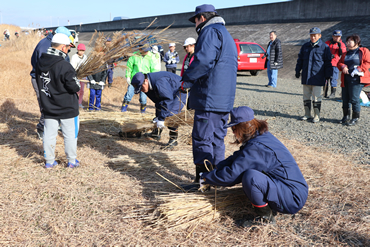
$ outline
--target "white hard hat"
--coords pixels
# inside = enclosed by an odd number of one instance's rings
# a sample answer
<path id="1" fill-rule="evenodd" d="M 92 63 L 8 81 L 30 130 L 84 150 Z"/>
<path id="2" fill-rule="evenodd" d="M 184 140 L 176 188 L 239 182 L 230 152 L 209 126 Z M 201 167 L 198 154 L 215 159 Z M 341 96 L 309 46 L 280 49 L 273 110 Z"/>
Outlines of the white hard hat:
<path id="1" fill-rule="evenodd" d="M 174 43 L 169 43 L 169 47 L 174 46 L 175 48 L 176 44 Z"/>
<path id="2" fill-rule="evenodd" d="M 194 38 L 190 37 L 186 39 L 183 46 L 191 45 L 196 44 L 196 40 Z"/>
<path id="3" fill-rule="evenodd" d="M 158 53 L 158 46 L 154 45 L 152 48 L 152 52 L 155 54 Z"/>
<path id="4" fill-rule="evenodd" d="M 53 37 L 52 39 L 52 43 L 67 45 L 70 45 L 70 40 L 68 36 L 62 33 L 56 33 Z"/>

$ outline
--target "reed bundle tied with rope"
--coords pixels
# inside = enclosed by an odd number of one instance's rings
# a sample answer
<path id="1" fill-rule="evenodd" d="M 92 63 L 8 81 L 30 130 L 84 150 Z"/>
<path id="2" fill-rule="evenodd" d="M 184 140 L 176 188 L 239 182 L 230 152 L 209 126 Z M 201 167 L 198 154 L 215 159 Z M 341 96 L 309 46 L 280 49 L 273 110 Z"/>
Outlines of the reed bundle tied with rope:
<path id="1" fill-rule="evenodd" d="M 186 110 L 178 114 L 172 116 L 165 119 L 165 125 L 168 127 L 175 127 L 183 125 L 193 126 L 194 118 L 194 110 Z"/>
<path id="2" fill-rule="evenodd" d="M 228 189 L 217 192 L 217 197 L 214 192 L 196 193 L 170 193 L 157 196 L 158 201 L 156 207 L 156 211 L 153 215 L 145 219 L 149 225 L 156 227 L 175 228 L 179 227 L 184 229 L 190 227 L 195 226 L 200 223 L 207 224 L 219 220 L 221 216 L 229 215 L 230 216 L 241 215 L 248 210 L 246 206 L 247 199 L 242 188 L 237 188 L 233 189 Z"/>
<path id="3" fill-rule="evenodd" d="M 111 64 L 126 60 L 141 48 L 148 48 L 146 47 L 172 42 L 160 36 L 162 32 L 163 32 L 169 28 L 169 26 L 158 32 L 154 33 L 155 30 L 150 32 L 145 32 L 136 30 L 128 32 L 119 31 L 114 33 L 109 46 L 106 45 L 106 36 L 101 32 L 96 31 L 90 40 L 88 46 L 94 44 L 94 48 L 87 54 L 87 58 L 85 62 L 78 67 L 77 72 L 77 78 L 81 79 L 85 77 L 108 69 L 107 64 Z M 144 31 L 152 25 L 154 24 L 155 20 L 144 30 Z M 121 65 L 118 67 L 126 67 Z M 156 42 L 152 41 L 156 40 Z"/>

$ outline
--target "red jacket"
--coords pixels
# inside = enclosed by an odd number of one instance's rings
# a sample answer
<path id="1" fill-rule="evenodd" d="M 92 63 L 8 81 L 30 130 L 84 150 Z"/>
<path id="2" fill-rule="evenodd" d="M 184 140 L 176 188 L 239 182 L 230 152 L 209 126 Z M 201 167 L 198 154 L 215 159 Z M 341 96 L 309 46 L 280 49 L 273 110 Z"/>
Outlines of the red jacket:
<path id="1" fill-rule="evenodd" d="M 360 47 L 359 51 L 359 55 L 361 63 L 357 68 L 359 72 L 364 72 L 364 76 L 360 76 L 360 82 L 364 84 L 365 87 L 370 85 L 370 70 L 369 72 L 370 66 L 370 52 L 367 48 L 363 47 Z M 341 71 L 348 66 L 344 64 L 345 57 L 347 52 L 344 52 L 337 66 L 340 71 Z M 341 87 L 344 87 L 344 73 L 341 74 L 341 78 L 342 84 L 341 82 Z"/>
<path id="2" fill-rule="evenodd" d="M 183 61 L 182 67 L 181 71 L 180 76 L 183 76 L 184 72 L 184 65 L 189 53 L 187 53 Z M 190 67 L 190 65 L 194 59 L 194 56 L 192 56 L 190 60 L 189 65 Z"/>
<path id="3" fill-rule="evenodd" d="M 338 43 L 331 43 L 332 39 L 325 42 L 329 47 L 331 52 L 334 56 L 334 58 L 332 58 L 332 66 L 335 67 L 336 67 L 340 59 Z M 341 39 L 340 43 L 341 45 L 342 54 L 344 54 L 346 52 L 346 48 L 345 44 L 344 44 Z"/>

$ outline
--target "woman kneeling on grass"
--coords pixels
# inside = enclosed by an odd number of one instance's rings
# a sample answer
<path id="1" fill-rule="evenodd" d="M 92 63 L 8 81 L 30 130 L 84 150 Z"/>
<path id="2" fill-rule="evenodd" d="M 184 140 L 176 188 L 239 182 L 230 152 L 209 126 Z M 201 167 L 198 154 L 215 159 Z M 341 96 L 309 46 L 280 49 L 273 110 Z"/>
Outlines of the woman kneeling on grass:
<path id="1" fill-rule="evenodd" d="M 239 151 L 236 151 L 234 154 L 218 164 L 214 171 L 201 173 L 201 184 L 208 184 L 227 187 L 242 183 L 243 189 L 249 199 L 254 207 L 258 217 L 252 220 L 247 220 L 239 223 L 243 226 L 249 226 L 258 221 L 275 223 L 275 219 L 276 211 L 285 214 L 294 214 L 300 210 L 305 204 L 308 194 L 308 186 L 295 160 L 287 148 L 275 137 L 268 130 L 268 125 L 266 121 L 258 120 L 254 118 L 254 113 L 252 109 L 246 106 L 242 106 L 231 110 L 231 122 L 225 126 L 230 128 L 231 126 L 236 139 L 235 144 L 242 144 Z"/>

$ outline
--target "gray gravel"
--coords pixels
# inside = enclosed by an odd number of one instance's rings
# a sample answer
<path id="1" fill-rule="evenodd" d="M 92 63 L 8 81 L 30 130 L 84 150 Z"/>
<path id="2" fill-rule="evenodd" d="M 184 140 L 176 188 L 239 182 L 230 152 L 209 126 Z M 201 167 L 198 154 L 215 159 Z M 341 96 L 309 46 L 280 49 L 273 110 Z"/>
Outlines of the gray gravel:
<path id="1" fill-rule="evenodd" d="M 271 133 L 291 139 L 297 140 L 309 146 L 315 146 L 336 153 L 341 153 L 350 156 L 357 163 L 370 165 L 370 150 L 369 146 L 370 134 L 367 127 L 370 120 L 370 107 L 362 107 L 360 121 L 356 126 L 345 126 L 337 123 L 342 117 L 342 105 L 339 101 L 339 92 L 336 99 L 324 99 L 322 104 L 321 115 L 321 121 L 315 124 L 311 122 L 298 120 L 304 114 L 302 94 L 303 90 L 299 79 L 278 79 L 278 84 L 277 88 L 273 89 L 265 87 L 268 81 L 267 76 L 265 72 L 257 76 L 250 76 L 248 72 L 238 73 L 235 106 L 247 105 L 255 111 L 256 118 L 268 120 Z"/>

